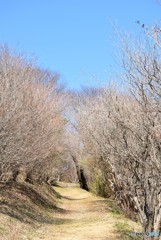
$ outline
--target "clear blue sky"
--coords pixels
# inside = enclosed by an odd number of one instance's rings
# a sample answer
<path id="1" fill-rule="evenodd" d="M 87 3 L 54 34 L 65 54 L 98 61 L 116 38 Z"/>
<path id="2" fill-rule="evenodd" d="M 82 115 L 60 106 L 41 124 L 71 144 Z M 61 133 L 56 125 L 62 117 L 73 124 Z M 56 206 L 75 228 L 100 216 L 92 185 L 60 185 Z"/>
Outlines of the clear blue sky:
<path id="1" fill-rule="evenodd" d="M 67 82 L 68 88 L 77 89 L 82 85 L 86 85 L 94 76 L 104 81 L 109 77 L 114 65 L 114 43 L 115 37 L 113 31 L 112 22 L 117 22 L 120 27 L 135 34 L 140 31 L 139 27 L 134 21 L 139 20 L 147 25 L 151 25 L 157 22 L 161 17 L 161 6 L 158 5 L 155 0 L 79 0 L 4 0 L 0 0 L 1 13 L 0 14 L 0 43 L 6 43 L 13 48 L 30 54 L 34 53 L 37 57 L 40 65 L 49 69 L 60 72 L 62 81 Z"/>

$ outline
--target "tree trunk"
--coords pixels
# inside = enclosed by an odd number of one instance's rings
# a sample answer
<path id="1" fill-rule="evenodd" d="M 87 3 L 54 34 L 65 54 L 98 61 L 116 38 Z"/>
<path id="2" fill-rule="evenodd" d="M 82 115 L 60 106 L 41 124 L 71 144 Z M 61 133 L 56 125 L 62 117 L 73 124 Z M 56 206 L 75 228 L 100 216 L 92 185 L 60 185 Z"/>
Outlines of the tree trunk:
<path id="1" fill-rule="evenodd" d="M 160 234 L 161 222 L 159 221 L 160 219 L 160 213 L 157 217 L 157 221 L 155 223 L 155 216 L 153 214 L 150 216 L 151 215 L 147 216 L 147 221 L 142 224 L 143 229 L 143 233 L 146 233 L 147 235 L 146 237 L 145 235 L 143 239 L 146 240 L 153 240 L 151 239 L 160 240 L 161 238 Z"/>
<path id="2" fill-rule="evenodd" d="M 161 233 L 161 206 L 159 203 L 158 206 L 155 207 L 154 224 L 153 222 L 154 227 L 154 231 L 157 232 L 159 232 L 159 236 Z M 157 239 L 161 240 L 161 236 Z"/>

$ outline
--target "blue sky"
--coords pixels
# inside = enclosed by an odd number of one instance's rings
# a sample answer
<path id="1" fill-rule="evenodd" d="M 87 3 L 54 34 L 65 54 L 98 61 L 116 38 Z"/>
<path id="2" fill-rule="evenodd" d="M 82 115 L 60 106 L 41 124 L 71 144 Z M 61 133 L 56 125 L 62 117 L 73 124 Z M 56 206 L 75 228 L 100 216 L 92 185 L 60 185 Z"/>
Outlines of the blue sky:
<path id="1" fill-rule="evenodd" d="M 116 66 L 115 61 L 115 36 L 112 24 L 115 21 L 119 27 L 132 33 L 137 34 L 141 30 L 135 21 L 139 20 L 147 25 L 152 25 L 161 19 L 161 5 L 159 6 L 155 0 L 105 0 L 23 0 L 4 1 L 0 0 L 1 11 L 0 18 L 0 44 L 6 43 L 13 49 L 24 52 L 30 55 L 35 54 L 38 60 L 39 65 L 54 71 L 60 72 L 61 76 L 61 80 L 67 83 L 67 87 L 71 89 L 78 89 L 83 85 L 92 84 L 95 78 L 105 82 L 110 77 Z"/>

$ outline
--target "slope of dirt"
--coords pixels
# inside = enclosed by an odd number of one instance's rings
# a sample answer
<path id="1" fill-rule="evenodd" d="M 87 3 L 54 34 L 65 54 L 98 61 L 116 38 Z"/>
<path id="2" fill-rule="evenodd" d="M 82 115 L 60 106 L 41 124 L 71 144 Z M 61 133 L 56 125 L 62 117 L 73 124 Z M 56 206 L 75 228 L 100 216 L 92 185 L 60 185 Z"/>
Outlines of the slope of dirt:
<path id="1" fill-rule="evenodd" d="M 48 186 L 47 184 L 45 185 L 33 185 L 26 182 L 20 183 L 14 182 L 10 182 L 12 183 L 5 184 L 1 184 L 0 187 L 0 213 L 10 216 L 23 222 L 30 223 L 34 223 L 36 222 L 43 223 L 41 222 L 48 223 L 52 222 L 52 218 L 48 217 L 47 213 L 46 215 L 47 210 L 49 211 L 56 208 L 55 203 L 56 205 L 57 194 L 52 187 Z"/>
<path id="2" fill-rule="evenodd" d="M 111 207 L 112 200 L 110 200 L 94 196 L 94 195 L 79 188 L 71 186 L 69 184 L 62 187 L 54 187 L 54 190 L 59 193 L 62 197 L 58 199 L 57 206 L 59 207 L 59 211 L 54 210 L 50 213 L 50 217 L 54 220 L 50 223 L 43 223 L 33 226 L 28 224 L 20 223 L 16 220 L 9 223 L 9 227 L 13 233 L 11 234 L 4 234 L 0 240 L 37 240 L 41 239 L 46 240 L 99 240 L 130 239 L 126 237 L 126 229 L 129 231 L 135 231 L 139 228 L 138 224 L 134 222 L 115 212 Z M 124 228 L 125 234 L 125 238 L 121 237 L 119 230 L 118 232 L 120 226 Z M 5 220 L 8 225 L 8 220 L 5 216 Z M 0 233 L 5 231 L 0 228 Z M 2 222 L 0 217 L 0 226 Z M 17 232 L 14 233 L 15 229 L 17 229 Z M 13 223 L 15 227 L 14 230 Z"/>

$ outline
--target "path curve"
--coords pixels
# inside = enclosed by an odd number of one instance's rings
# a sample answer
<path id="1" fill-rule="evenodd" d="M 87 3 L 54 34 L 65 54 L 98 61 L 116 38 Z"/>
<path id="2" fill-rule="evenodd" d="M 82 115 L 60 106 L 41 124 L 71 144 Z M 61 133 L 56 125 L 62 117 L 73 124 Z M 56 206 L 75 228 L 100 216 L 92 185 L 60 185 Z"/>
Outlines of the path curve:
<path id="1" fill-rule="evenodd" d="M 55 224 L 47 225 L 43 225 L 38 229 L 36 233 L 36 237 L 31 239 L 36 240 L 42 239 L 45 240 L 117 240 L 121 238 L 116 229 L 116 225 L 119 220 L 111 214 L 110 209 L 108 202 L 111 201 L 94 195 L 84 190 L 77 187 L 53 187 L 62 197 L 58 203 L 58 207 L 62 209 L 54 214 Z"/>

